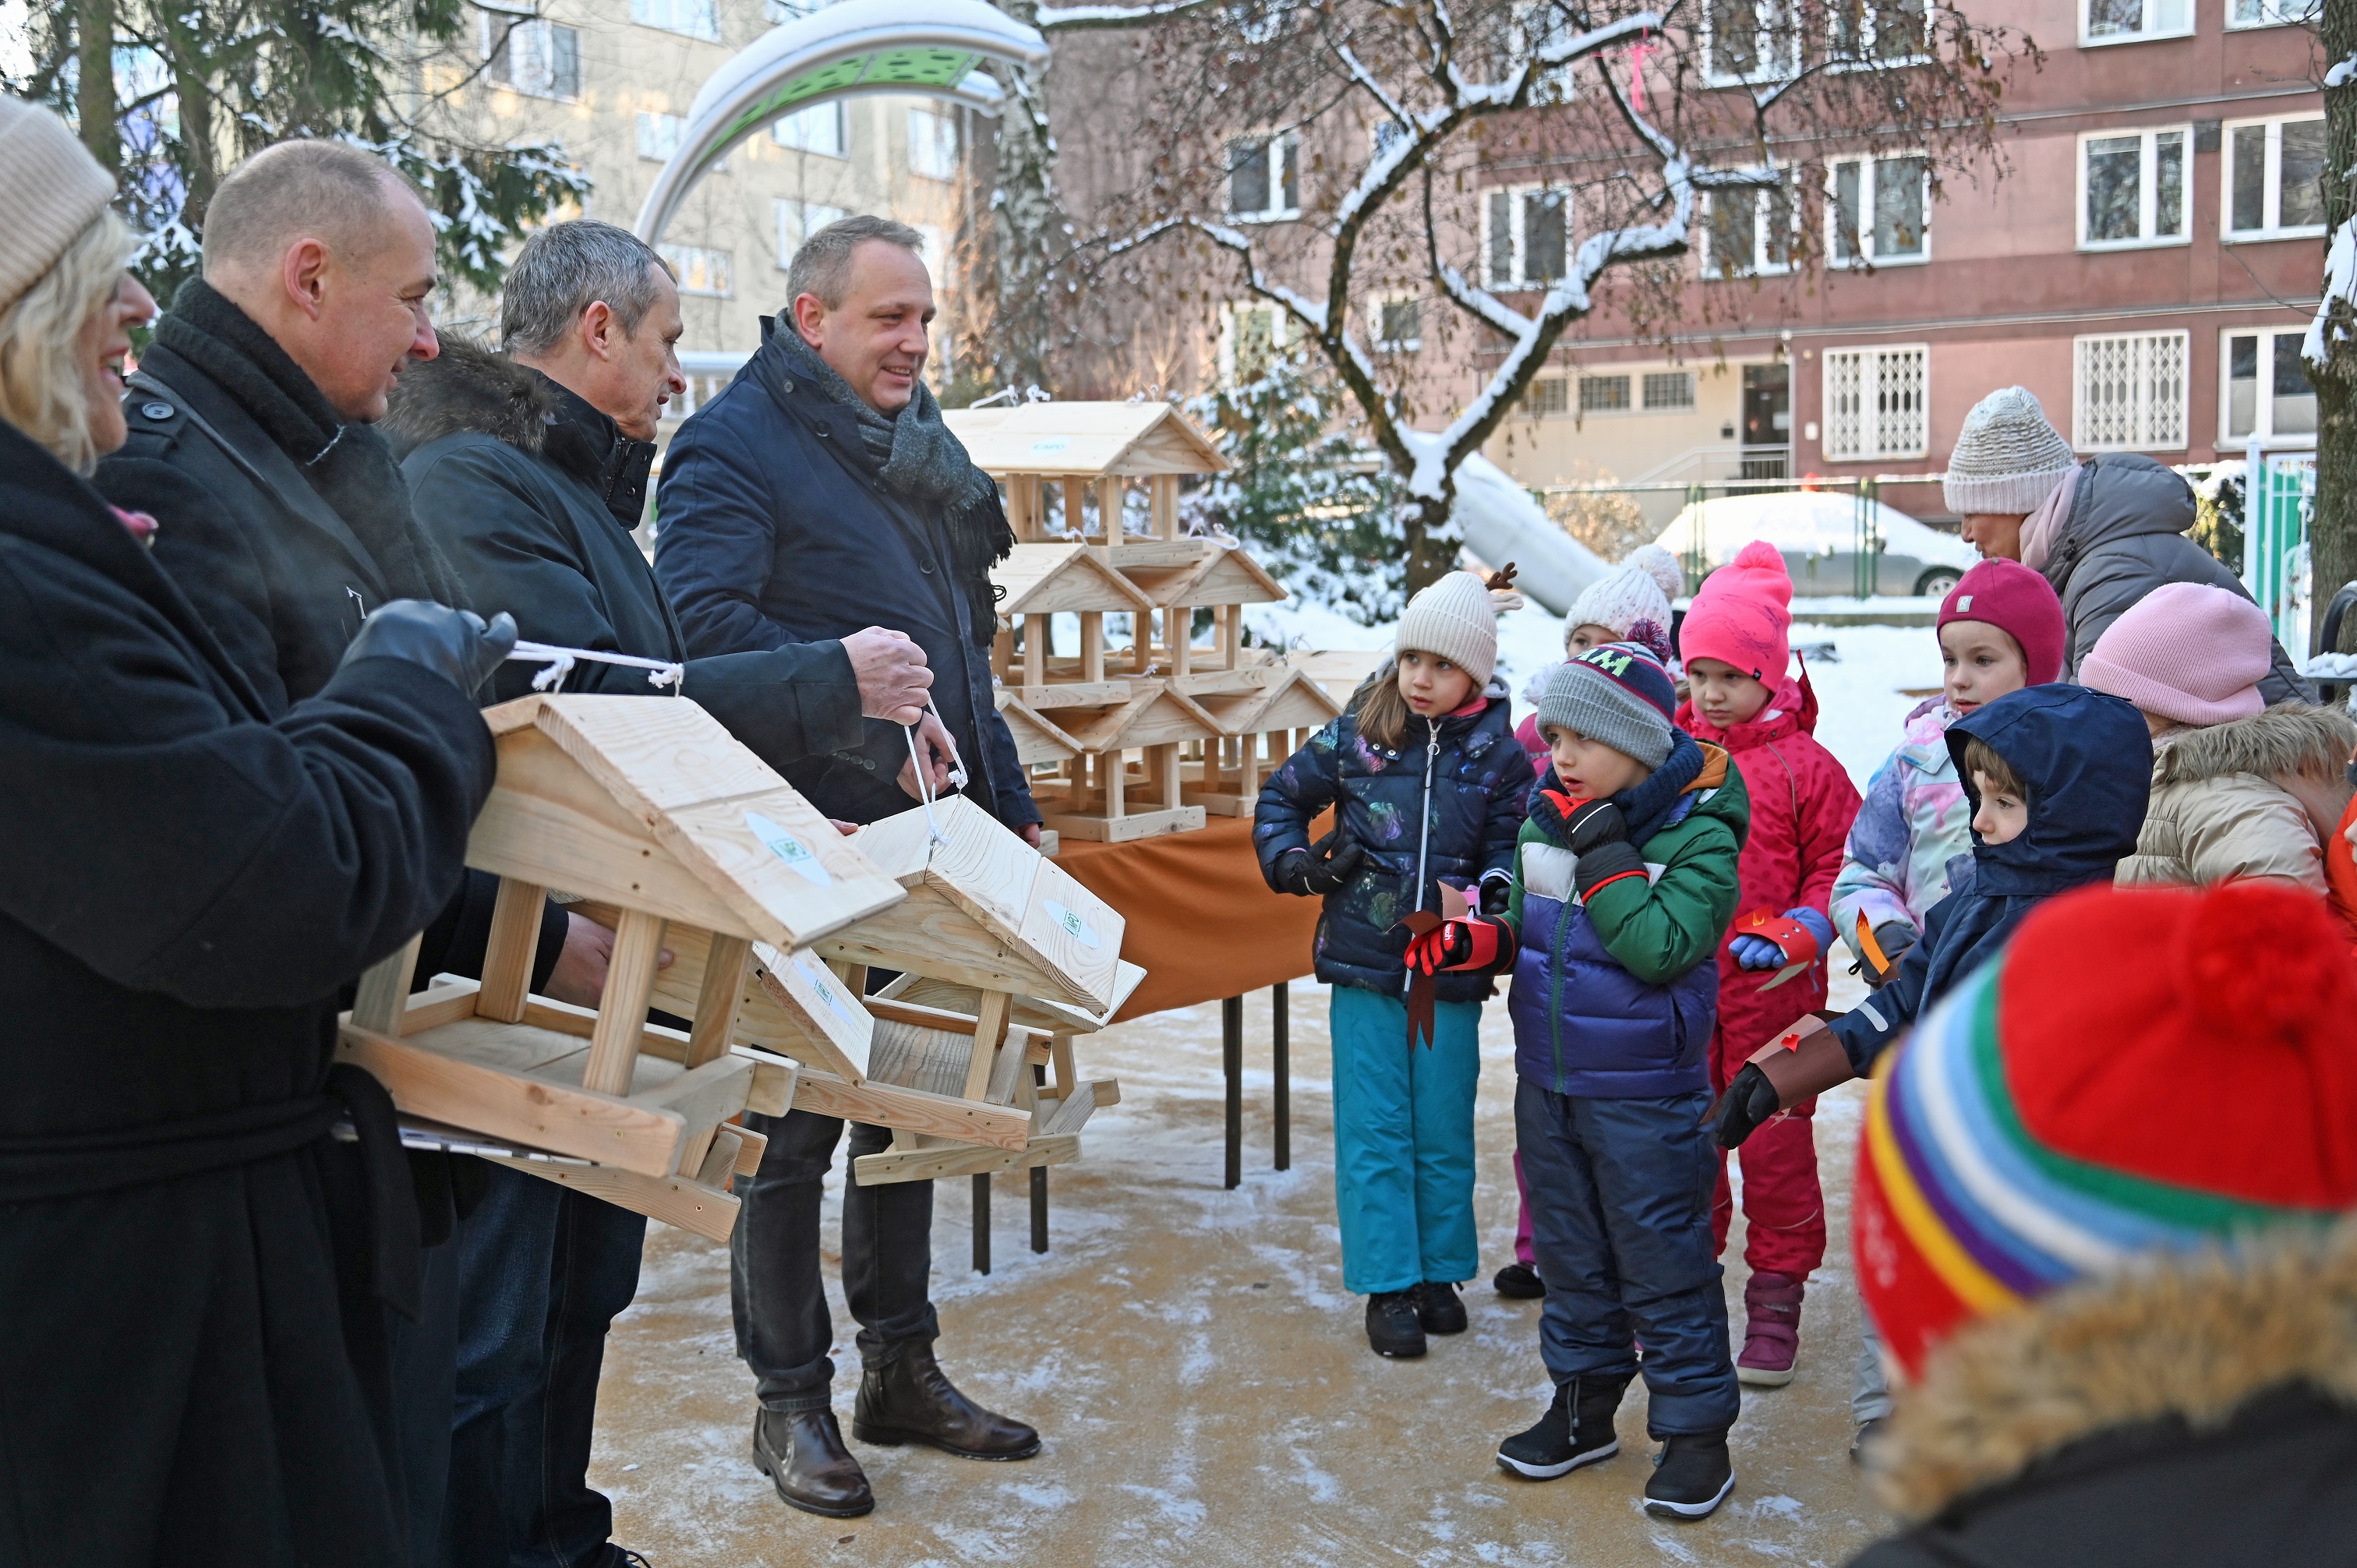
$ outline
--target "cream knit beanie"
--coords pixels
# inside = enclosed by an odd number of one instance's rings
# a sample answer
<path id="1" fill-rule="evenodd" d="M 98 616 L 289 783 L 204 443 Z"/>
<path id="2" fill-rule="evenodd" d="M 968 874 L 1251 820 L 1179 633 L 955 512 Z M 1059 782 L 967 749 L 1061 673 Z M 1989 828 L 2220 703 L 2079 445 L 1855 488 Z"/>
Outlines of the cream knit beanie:
<path id="1" fill-rule="evenodd" d="M 1463 670 L 1473 678 L 1477 693 L 1487 687 L 1496 662 L 1497 617 L 1482 577 L 1462 571 L 1447 575 L 1415 596 L 1398 624 L 1394 653 L 1410 650 L 1434 654 Z"/>
<path id="2" fill-rule="evenodd" d="M 8 220 L 0 226 L 0 311 L 8 307 L 44 275 L 89 225 L 97 220 L 115 193 L 111 179 L 62 121 L 47 109 L 0 94 L 0 210 Z"/>
<path id="3" fill-rule="evenodd" d="M 2025 514 L 2037 510 L 2078 462 L 2070 444 L 2051 426 L 2034 394 L 2016 384 L 1989 393 L 1968 413 L 1949 460 L 1943 488 L 1946 507 L 1958 514 Z"/>
<path id="4" fill-rule="evenodd" d="M 1674 557 L 1659 545 L 1647 544 L 1632 552 L 1615 571 L 1593 583 L 1580 594 L 1565 618 L 1566 639 L 1582 625 L 1600 626 L 1611 633 L 1614 640 L 1634 640 L 1653 648 L 1658 657 L 1666 658 L 1672 598 L 1683 591 L 1683 574 Z M 1650 626 L 1652 635 L 1640 633 L 1640 626 Z"/>

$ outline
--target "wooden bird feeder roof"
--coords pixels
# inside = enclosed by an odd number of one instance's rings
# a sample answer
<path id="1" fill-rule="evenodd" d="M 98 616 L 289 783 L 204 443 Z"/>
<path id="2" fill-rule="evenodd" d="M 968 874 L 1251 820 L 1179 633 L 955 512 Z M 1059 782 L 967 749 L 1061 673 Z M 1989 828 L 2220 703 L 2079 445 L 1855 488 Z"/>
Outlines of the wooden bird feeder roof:
<path id="1" fill-rule="evenodd" d="M 978 467 L 996 477 L 1022 476 L 1105 478 L 1220 472 L 1229 465 L 1208 437 L 1168 403 L 1051 402 L 1010 407 L 944 411 L 943 418 Z"/>
<path id="2" fill-rule="evenodd" d="M 1004 617 L 1065 612 L 1148 612 L 1157 602 L 1103 560 L 1102 553 L 1081 543 L 1025 542 L 1014 545 L 1008 558 L 990 570 L 992 583 L 1006 591 L 997 611 Z"/>
<path id="3" fill-rule="evenodd" d="M 1343 705 L 1327 689 L 1296 668 L 1276 666 L 1268 683 L 1239 693 L 1204 694 L 1194 699 L 1230 735 L 1256 735 L 1270 731 L 1320 727 L 1343 712 Z"/>

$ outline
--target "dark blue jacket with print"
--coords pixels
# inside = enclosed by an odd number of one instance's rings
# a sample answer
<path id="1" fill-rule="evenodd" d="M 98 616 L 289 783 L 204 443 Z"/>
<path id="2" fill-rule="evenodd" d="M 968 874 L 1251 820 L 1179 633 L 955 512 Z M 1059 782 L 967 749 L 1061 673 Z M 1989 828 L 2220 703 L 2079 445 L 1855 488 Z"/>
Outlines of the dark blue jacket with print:
<path id="1" fill-rule="evenodd" d="M 1265 876 L 1271 876 L 1282 854 L 1309 844 L 1309 825 L 1329 805 L 1336 805 L 1348 837 L 1368 852 L 1360 873 L 1346 888 L 1326 897 L 1312 949 L 1318 979 L 1399 993 L 1407 983 L 1404 958 L 1409 932 L 1397 922 L 1418 908 L 1437 908 L 1433 884 L 1475 885 L 1485 873 L 1509 871 L 1534 773 L 1530 760 L 1512 735 L 1510 702 L 1494 694 L 1480 712 L 1432 721 L 1409 719 L 1407 743 L 1400 751 L 1380 747 L 1358 735 L 1355 714 L 1335 718 L 1271 776 L 1256 805 L 1254 843 Z M 1437 982 L 1439 1001 L 1475 1001 L 1490 995 L 1491 982 L 1487 974 L 1442 974 Z M 1421 854 L 1424 869 L 1421 901 L 1416 874 Z"/>

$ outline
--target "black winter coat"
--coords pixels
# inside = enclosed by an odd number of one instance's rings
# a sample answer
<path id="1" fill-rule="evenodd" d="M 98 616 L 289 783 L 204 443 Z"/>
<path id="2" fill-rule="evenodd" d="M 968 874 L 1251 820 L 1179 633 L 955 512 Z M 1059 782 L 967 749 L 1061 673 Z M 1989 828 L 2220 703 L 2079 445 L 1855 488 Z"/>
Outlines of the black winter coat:
<path id="1" fill-rule="evenodd" d="M 390 1134 L 390 1104 L 365 1074 L 330 1066 L 337 988 L 420 928 L 457 888 L 469 826 L 491 787 L 494 749 L 473 703 L 446 681 L 405 661 L 363 660 L 291 708 L 264 700 L 183 595 L 91 489 L 12 428 L 0 424 L 0 1563 L 87 1568 L 160 1563 L 397 1564 L 404 1562 L 398 1477 L 390 1461 L 382 1301 L 414 1292 L 415 1219 L 393 1141 L 342 1144 L 327 1136 L 344 1098 L 364 1126 Z"/>
<path id="2" fill-rule="evenodd" d="M 653 444 L 624 437 L 609 418 L 539 372 L 479 349 L 446 339 L 440 358 L 405 371 L 385 426 L 404 456 L 416 517 L 460 573 L 479 606 L 512 612 L 524 639 L 687 663 L 683 690 L 773 768 L 782 769 L 861 741 L 866 732 L 856 680 L 839 640 L 694 660 L 631 532 L 640 516 Z M 653 691 L 640 669 L 581 661 L 565 679 L 565 689 L 640 694 Z M 535 667 L 511 662 L 493 679 L 501 700 L 528 693 Z"/>
<path id="3" fill-rule="evenodd" d="M 1873 1455 L 1886 1500 L 1914 1523 L 1856 1558 L 1851 1568 L 2344 1568 L 2357 1562 L 2357 1240 L 2344 1226 L 2337 1240 L 2263 1243 L 2233 1259 L 2180 1257 L 2053 1295 L 1965 1330 L 1934 1357 L 1921 1385 L 1904 1391 Z"/>
<path id="4" fill-rule="evenodd" d="M 365 614 L 393 597 L 381 567 L 356 532 L 306 479 L 303 470 L 215 377 L 161 345 L 151 345 L 123 403 L 130 435 L 123 449 L 100 463 L 94 483 L 112 503 L 156 516 L 155 561 L 174 580 L 274 716 L 325 688 Z M 472 873 L 425 931 L 415 975 L 421 986 L 441 971 L 478 976 L 489 933 L 498 879 Z M 544 984 L 561 954 L 567 922 L 562 907 L 546 904 L 533 983 Z"/>
<path id="5" fill-rule="evenodd" d="M 750 360 L 730 385 L 689 418 L 669 446 L 660 483 L 655 573 L 699 659 L 841 638 L 873 625 L 900 631 L 920 645 L 935 678 L 931 694 L 971 777 L 966 792 L 1011 829 L 1039 821 L 1007 727 L 995 706 L 989 653 L 996 625 L 974 625 L 972 584 L 956 583 L 943 517 L 889 496 L 849 453 L 860 441 L 856 413 L 788 372 L 782 341 L 772 339 Z M 900 727 L 871 719 L 860 745 L 782 772 L 829 816 L 863 822 L 899 813 L 914 804 L 894 781 L 909 755 Z"/>

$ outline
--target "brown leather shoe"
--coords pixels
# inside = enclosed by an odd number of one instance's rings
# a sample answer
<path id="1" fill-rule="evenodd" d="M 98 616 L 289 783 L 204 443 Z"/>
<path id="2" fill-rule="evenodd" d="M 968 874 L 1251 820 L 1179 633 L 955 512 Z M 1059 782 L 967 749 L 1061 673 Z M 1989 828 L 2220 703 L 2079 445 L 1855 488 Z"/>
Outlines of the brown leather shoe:
<path id="1" fill-rule="evenodd" d="M 757 1466 L 771 1478 L 780 1498 L 793 1508 L 823 1517 L 845 1518 L 866 1515 L 874 1509 L 874 1497 L 858 1462 L 846 1451 L 834 1411 L 775 1412 L 765 1408 L 758 1412 L 752 1446 Z"/>
<path id="2" fill-rule="evenodd" d="M 886 1446 L 918 1442 L 964 1458 L 998 1461 L 1025 1459 L 1039 1452 L 1039 1434 L 1027 1424 L 983 1409 L 956 1390 L 939 1368 L 930 1342 L 913 1342 L 895 1348 L 883 1359 L 866 1365 L 854 1412 L 853 1436 L 862 1442 Z"/>

